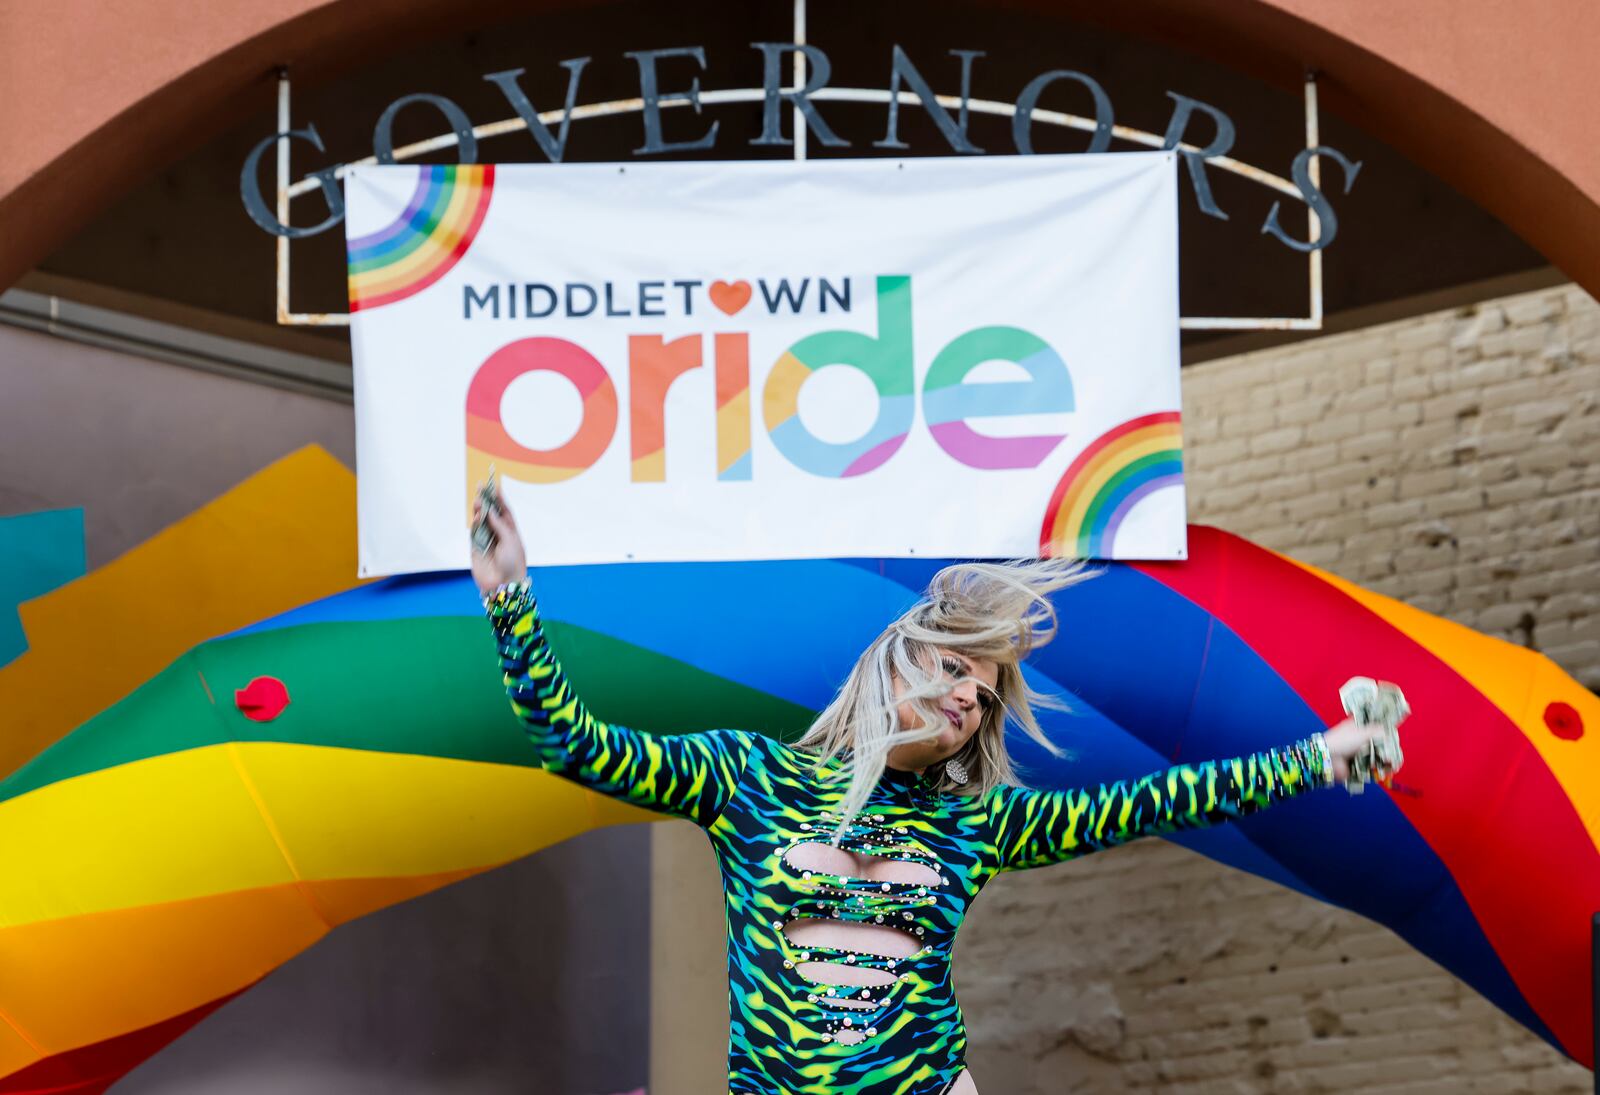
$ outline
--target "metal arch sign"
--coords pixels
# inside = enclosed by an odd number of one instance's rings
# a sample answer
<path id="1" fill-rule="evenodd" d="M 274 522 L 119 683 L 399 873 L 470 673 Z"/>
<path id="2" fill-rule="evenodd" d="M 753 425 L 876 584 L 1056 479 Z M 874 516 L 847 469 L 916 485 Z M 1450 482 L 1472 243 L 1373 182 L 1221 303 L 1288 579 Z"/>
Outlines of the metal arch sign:
<path id="1" fill-rule="evenodd" d="M 442 95 L 420 93 L 403 95 L 387 105 L 374 124 L 371 156 L 314 171 L 292 185 L 289 180 L 290 144 L 299 141 L 326 150 L 315 123 L 296 129 L 290 123 L 288 74 L 279 70 L 278 132 L 261 139 L 248 153 L 241 171 L 241 198 L 252 220 L 277 238 L 277 319 L 281 324 L 344 325 L 349 316 L 338 313 L 293 313 L 289 306 L 289 242 L 323 233 L 345 219 L 340 181 L 353 167 L 400 162 L 454 147 L 458 164 L 476 164 L 480 141 L 525 130 L 548 162 L 562 163 L 573 121 L 633 113 L 641 115 L 643 133 L 635 157 L 716 149 L 721 122 L 711 119 L 693 139 L 668 141 L 661 121 L 665 110 L 739 103 L 758 104 L 763 114 L 760 134 L 748 143 L 755 147 L 790 146 L 796 160 L 805 160 L 809 134 L 826 147 L 847 149 L 853 146 L 831 128 L 820 104 L 837 101 L 883 105 L 886 131 L 872 149 L 907 149 L 899 135 L 900 109 L 907 106 L 924 111 L 953 152 L 970 156 L 1008 150 L 980 148 L 972 139 L 968 123 L 973 113 L 1010 118 L 1012 151 L 1030 156 L 1034 127 L 1047 125 L 1090 133 L 1088 152 L 1105 152 L 1114 139 L 1146 148 L 1178 151 L 1189 174 L 1198 208 L 1209 217 L 1230 220 L 1213 195 L 1209 171 L 1229 171 L 1305 205 L 1307 214 L 1304 240 L 1282 226 L 1280 197 L 1269 208 L 1259 230 L 1307 257 L 1309 292 L 1308 316 L 1255 318 L 1184 316 L 1183 329 L 1322 329 L 1322 253 L 1337 237 L 1340 222 L 1320 178 L 1323 157 L 1341 168 L 1342 192 L 1348 194 L 1362 165 L 1319 141 L 1315 77 L 1309 73 L 1305 86 L 1305 146 L 1292 158 L 1288 179 L 1229 156 L 1237 133 L 1230 115 L 1214 105 L 1168 90 L 1173 108 L 1165 131 L 1159 134 L 1117 124 L 1110 96 L 1091 75 L 1064 68 L 1036 74 L 1011 102 L 972 98 L 970 77 L 983 51 L 951 49 L 960 66 L 960 95 L 939 95 L 902 47 L 892 46 L 888 87 L 881 89 L 831 87 L 832 64 L 823 49 L 804 42 L 804 0 L 796 0 L 795 41 L 752 43 L 764 62 L 760 88 L 702 90 L 699 76 L 708 68 L 704 46 L 626 52 L 637 68 L 640 94 L 636 98 L 581 105 L 577 102 L 589 56 L 559 62 L 567 74 L 564 104 L 558 109 L 538 111 L 521 86 L 522 68 L 484 74 L 507 101 L 511 117 L 475 125 L 458 103 Z M 448 129 L 438 136 L 395 148 L 392 129 L 399 112 L 407 108 L 436 110 Z M 1093 105 L 1089 116 L 1041 108 L 1042 95 L 1059 84 L 1085 92 Z M 307 227 L 293 227 L 289 213 L 291 200 L 320 191 L 327 211 L 322 221 Z M 260 162 L 270 149 L 277 153 L 276 208 L 269 208 L 260 184 Z M 792 112 L 792 137 L 783 134 L 783 109 Z M 792 83 L 784 85 L 785 61 L 791 62 Z M 1204 144 L 1190 133 L 1210 133 Z M 684 87 L 664 90 L 664 82 Z"/>
<path id="2" fill-rule="evenodd" d="M 260 161 L 278 141 L 298 140 L 326 150 L 315 125 L 281 131 L 259 141 L 247 155 L 241 174 L 241 195 L 247 213 L 266 232 L 293 239 L 315 236 L 342 222 L 344 211 L 338 180 L 349 167 L 361 163 L 386 164 L 441 147 L 458 146 L 460 164 L 477 163 L 479 139 L 525 129 L 548 162 L 562 162 L 572 121 L 625 112 L 641 114 L 644 140 L 632 151 L 635 157 L 716 149 L 721 123 L 713 120 L 694 139 L 670 141 L 663 135 L 662 110 L 686 105 L 699 114 L 705 105 L 755 99 L 762 110 L 761 134 L 747 142 L 754 147 L 792 146 L 795 139 L 782 135 L 781 112 L 787 104 L 821 144 L 830 148 L 853 147 L 829 125 L 818 103 L 832 100 L 885 102 L 886 133 L 870 147 L 893 150 L 909 148 L 899 134 L 900 107 L 908 101 L 920 105 L 954 153 L 986 154 L 970 137 L 969 120 L 972 112 L 1010 114 L 1013 151 L 1032 155 L 1032 130 L 1043 93 L 1055 84 L 1077 85 L 1090 95 L 1093 119 L 1065 115 L 1069 127 L 1093 131 L 1087 152 L 1107 151 L 1114 135 L 1147 144 L 1153 135 L 1115 125 L 1112 99 L 1092 76 L 1069 69 L 1049 70 L 1032 78 L 1011 104 L 971 99 L 971 72 L 982 51 L 950 50 L 960 63 L 960 96 L 938 96 L 902 47 L 892 48 L 889 85 L 885 90 L 829 88 L 832 65 L 823 49 L 807 43 L 753 43 L 764 59 L 764 87 L 730 92 L 701 91 L 699 74 L 691 76 L 684 90 L 663 90 L 663 64 L 707 70 L 704 46 L 626 52 L 638 67 L 640 95 L 635 99 L 584 107 L 576 105 L 588 56 L 559 62 L 568 74 L 564 107 L 540 114 L 519 84 L 524 68 L 484 74 L 505 98 L 514 115 L 512 121 L 475 126 L 463 109 L 449 97 L 428 93 L 407 94 L 388 104 L 375 123 L 371 158 L 317 171 L 291 189 L 291 196 L 320 188 L 327 205 L 327 217 L 310 227 L 292 227 L 270 210 L 259 181 Z M 1207 165 L 1217 165 L 1263 182 L 1283 180 L 1226 158 L 1237 137 L 1234 122 L 1221 108 L 1169 90 L 1174 110 L 1156 147 L 1181 151 L 1200 210 L 1211 217 L 1230 219 L 1213 196 Z M 1300 149 L 1289 167 L 1294 195 L 1315 213 L 1321 232 L 1303 241 L 1284 230 L 1275 200 L 1260 230 L 1301 253 L 1326 249 L 1338 235 L 1337 213 L 1310 168 L 1317 155 L 1331 157 L 1343 170 L 1343 192 L 1348 193 L 1362 164 L 1325 145 Z M 450 131 L 443 137 L 396 150 L 392 135 L 397 114 L 409 107 L 437 110 Z M 804 59 L 811 75 L 802 86 L 783 87 L 783 62 L 788 54 Z M 1188 136 L 1199 115 L 1209 122 L 1213 135 L 1203 146 Z"/>

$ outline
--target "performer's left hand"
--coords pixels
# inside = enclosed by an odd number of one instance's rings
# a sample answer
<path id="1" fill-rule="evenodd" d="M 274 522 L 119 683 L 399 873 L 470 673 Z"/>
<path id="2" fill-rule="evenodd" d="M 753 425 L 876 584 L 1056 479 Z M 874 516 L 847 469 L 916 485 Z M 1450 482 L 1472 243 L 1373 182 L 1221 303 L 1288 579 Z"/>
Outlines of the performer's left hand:
<path id="1" fill-rule="evenodd" d="M 503 505 L 488 513 L 488 523 L 497 540 L 487 553 L 471 552 L 471 571 L 481 594 L 486 596 L 503 584 L 524 579 L 527 574 L 526 552 L 514 519 L 508 507 Z M 473 520 L 476 521 L 482 510 L 481 502 L 474 505 Z"/>
<path id="2" fill-rule="evenodd" d="M 1347 718 L 1324 732 L 1324 736 L 1332 761 L 1333 776 L 1338 783 L 1347 780 L 1350 774 L 1349 760 L 1362 752 L 1371 741 L 1383 733 L 1382 726 L 1361 727 L 1352 719 Z M 1372 773 L 1374 779 L 1381 780 L 1389 778 L 1393 773 L 1387 767 L 1380 767 Z"/>

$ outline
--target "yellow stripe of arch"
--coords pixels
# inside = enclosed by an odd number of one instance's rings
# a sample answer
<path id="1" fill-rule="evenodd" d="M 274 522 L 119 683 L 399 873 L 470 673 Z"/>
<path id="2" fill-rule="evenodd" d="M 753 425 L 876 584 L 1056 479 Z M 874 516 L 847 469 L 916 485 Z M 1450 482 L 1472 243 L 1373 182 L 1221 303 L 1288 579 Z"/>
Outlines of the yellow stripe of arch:
<path id="1" fill-rule="evenodd" d="M 598 825 L 649 819 L 650 814 L 606 800 L 541 770 L 461 760 L 278 743 L 230 743 L 151 758 L 58 782 L 0 804 L 0 846 L 7 849 L 6 871 L 0 872 L 0 925 L 14 925 L 307 880 L 426 875 L 503 863 Z"/>
<path id="2" fill-rule="evenodd" d="M 1481 692 L 1525 734 L 1572 803 L 1594 843 L 1600 851 L 1600 699 L 1576 683 L 1544 655 L 1486 635 L 1367 590 L 1323 570 L 1285 556 L 1279 556 L 1339 589 L 1442 660 Z M 1543 722 L 1544 709 L 1552 700 L 1567 703 L 1580 713 L 1586 731 L 1578 741 L 1557 738 Z"/>
<path id="3" fill-rule="evenodd" d="M 1096 455 L 1080 474 L 1065 496 L 1052 527 L 1051 543 L 1066 548 L 1075 547 L 1091 504 L 1108 481 L 1124 467 L 1148 455 L 1180 447 L 1180 436 L 1175 429 L 1158 428 L 1144 431 L 1120 444 L 1114 445 Z"/>

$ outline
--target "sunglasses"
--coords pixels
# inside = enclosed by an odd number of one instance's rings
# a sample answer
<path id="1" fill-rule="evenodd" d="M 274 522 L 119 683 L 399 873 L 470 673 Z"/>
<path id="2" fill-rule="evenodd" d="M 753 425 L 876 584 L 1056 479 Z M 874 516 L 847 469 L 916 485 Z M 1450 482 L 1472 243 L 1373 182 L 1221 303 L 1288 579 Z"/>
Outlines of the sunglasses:
<path id="1" fill-rule="evenodd" d="M 987 716 L 1000 706 L 1002 700 L 997 690 L 972 674 L 967 666 L 956 658 L 945 656 L 940 661 L 944 674 L 957 685 L 970 680 L 976 687 L 978 703 L 983 714 Z"/>

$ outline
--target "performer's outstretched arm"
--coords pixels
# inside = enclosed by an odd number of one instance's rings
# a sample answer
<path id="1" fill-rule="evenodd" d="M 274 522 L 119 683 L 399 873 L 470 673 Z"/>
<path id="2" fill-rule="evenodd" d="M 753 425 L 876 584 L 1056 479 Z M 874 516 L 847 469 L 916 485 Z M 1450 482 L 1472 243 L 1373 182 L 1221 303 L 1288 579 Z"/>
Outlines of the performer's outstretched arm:
<path id="1" fill-rule="evenodd" d="M 1003 869 L 1025 869 L 1068 860 L 1146 835 L 1211 825 L 1245 816 L 1287 798 L 1334 782 L 1333 762 L 1320 735 L 1281 748 L 1271 749 L 1238 758 L 1177 766 L 1130 781 L 1119 781 L 1094 788 L 1042 791 L 1011 787 L 996 790 L 993 805 Z"/>
<path id="2" fill-rule="evenodd" d="M 472 570 L 495 631 L 510 701 L 547 770 L 609 796 L 708 826 L 720 815 L 741 778 L 754 736 L 747 732 L 723 730 L 681 735 L 653 735 L 606 723 L 592 714 L 573 690 L 548 642 L 526 575 L 526 554 L 514 520 L 508 510 L 490 510 L 488 522 L 497 539 L 487 552 L 474 552 Z"/>
<path id="3" fill-rule="evenodd" d="M 511 706 L 521 720 L 545 769 L 606 794 L 644 807 L 710 825 L 722 811 L 739 780 L 749 753 L 749 734 L 730 730 L 677 735 L 653 735 L 606 723 L 592 714 L 571 686 L 545 636 L 535 600 L 526 580 L 498 588 L 486 605 L 495 630 Z"/>

